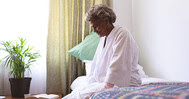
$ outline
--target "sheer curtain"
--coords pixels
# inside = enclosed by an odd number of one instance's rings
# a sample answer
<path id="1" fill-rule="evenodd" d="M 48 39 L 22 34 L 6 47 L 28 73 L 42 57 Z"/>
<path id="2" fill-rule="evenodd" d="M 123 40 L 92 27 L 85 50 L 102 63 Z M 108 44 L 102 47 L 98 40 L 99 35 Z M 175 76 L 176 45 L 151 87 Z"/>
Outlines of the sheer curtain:
<path id="1" fill-rule="evenodd" d="M 31 73 L 27 72 L 26 75 L 32 77 L 31 85 L 30 88 L 30 92 L 31 94 L 42 93 L 46 93 L 46 44 L 48 28 L 49 2 L 48 0 L 0 0 L 0 41 L 7 40 L 17 40 L 19 36 L 20 37 L 23 37 L 27 39 L 28 44 L 34 46 L 34 49 L 39 51 L 41 55 L 40 59 L 34 64 L 31 67 Z M 1 62 L 0 65 L 0 95 L 9 95 L 10 93 L 10 87 L 8 79 L 9 77 L 9 69 L 2 66 L 3 62 Z M 5 53 L 0 51 L 0 58 L 1 58 L 7 54 Z"/>
<path id="2" fill-rule="evenodd" d="M 84 17 L 85 19 L 85 14 L 88 9 L 95 4 L 101 4 L 101 3 L 109 5 L 111 0 L 50 0 L 49 24 L 48 38 L 47 43 L 47 93 L 63 93 L 64 96 L 70 92 L 70 86 L 72 82 L 77 76 L 84 75 L 85 71 L 84 64 L 79 60 L 74 57 L 69 55 L 67 51 L 79 43 L 83 40 L 85 36 L 91 32 L 91 28 L 89 24 L 85 22 Z"/>

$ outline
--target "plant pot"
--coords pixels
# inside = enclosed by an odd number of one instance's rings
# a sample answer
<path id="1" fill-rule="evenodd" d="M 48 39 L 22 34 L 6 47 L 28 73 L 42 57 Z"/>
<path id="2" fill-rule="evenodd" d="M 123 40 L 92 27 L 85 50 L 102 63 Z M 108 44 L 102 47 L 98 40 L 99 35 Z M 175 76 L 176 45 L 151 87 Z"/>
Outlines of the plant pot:
<path id="1" fill-rule="evenodd" d="M 30 86 L 31 78 L 30 77 L 27 77 L 18 79 L 14 78 L 9 78 L 11 89 L 11 93 L 12 97 L 20 98 L 24 98 L 24 94 L 29 94 Z"/>

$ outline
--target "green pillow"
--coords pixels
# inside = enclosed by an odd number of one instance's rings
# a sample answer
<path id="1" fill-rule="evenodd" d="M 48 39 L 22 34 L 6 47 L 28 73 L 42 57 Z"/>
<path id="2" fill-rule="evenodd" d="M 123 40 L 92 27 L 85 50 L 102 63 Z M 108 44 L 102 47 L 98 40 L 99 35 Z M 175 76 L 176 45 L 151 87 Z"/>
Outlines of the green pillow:
<path id="1" fill-rule="evenodd" d="M 100 38 L 95 32 L 92 32 L 88 35 L 87 35 L 83 41 L 74 47 L 70 50 L 69 49 L 68 53 L 80 59 L 81 60 L 93 60 L 94 55 L 96 51 Z"/>

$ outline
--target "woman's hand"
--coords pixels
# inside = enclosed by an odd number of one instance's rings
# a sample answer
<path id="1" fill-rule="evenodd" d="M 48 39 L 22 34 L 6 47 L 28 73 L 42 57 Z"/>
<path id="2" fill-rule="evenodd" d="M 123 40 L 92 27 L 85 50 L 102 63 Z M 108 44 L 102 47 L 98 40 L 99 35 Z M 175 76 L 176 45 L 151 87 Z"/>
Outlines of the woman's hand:
<path id="1" fill-rule="evenodd" d="M 109 82 L 105 83 L 104 87 L 101 89 L 109 89 L 114 87 L 114 84 L 108 83 Z"/>

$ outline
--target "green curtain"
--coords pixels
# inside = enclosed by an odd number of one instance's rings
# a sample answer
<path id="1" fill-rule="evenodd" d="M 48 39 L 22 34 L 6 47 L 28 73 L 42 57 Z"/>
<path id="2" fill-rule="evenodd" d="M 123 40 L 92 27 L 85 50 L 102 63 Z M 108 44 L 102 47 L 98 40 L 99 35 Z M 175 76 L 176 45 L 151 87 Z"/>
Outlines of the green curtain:
<path id="1" fill-rule="evenodd" d="M 67 53 L 71 48 L 78 44 L 83 40 L 85 36 L 91 32 L 91 28 L 89 24 L 90 23 L 85 22 L 85 14 L 88 9 L 95 4 L 99 4 L 104 3 L 102 4 L 110 5 L 110 1 L 108 0 L 50 0 L 49 19 L 48 33 L 47 46 L 47 93 L 63 93 L 63 95 L 70 93 L 70 86 L 73 80 L 75 80 L 77 77 L 85 74 L 85 70 L 84 63 L 81 61 L 72 56 Z"/>

